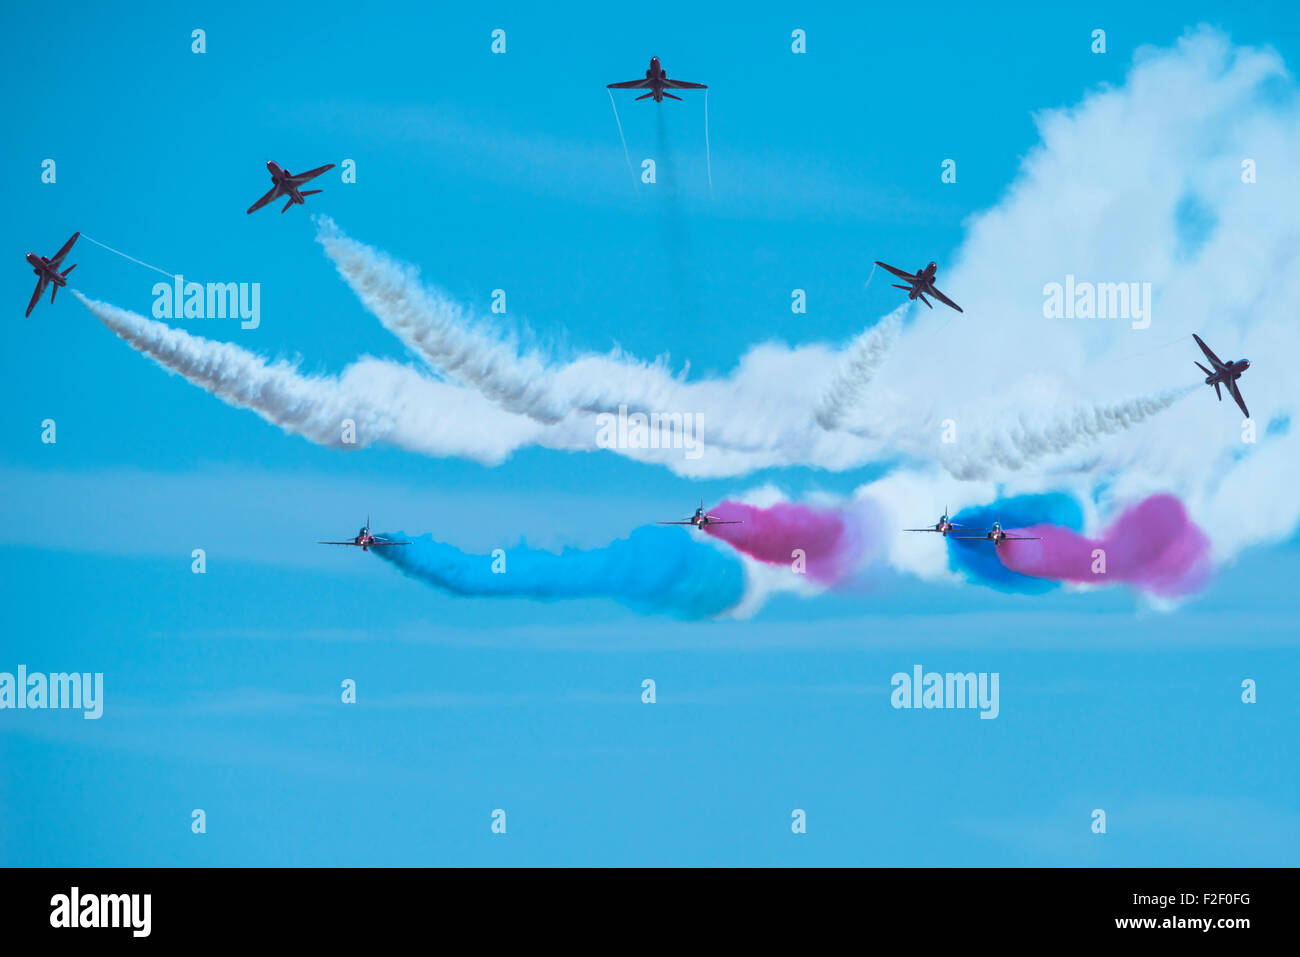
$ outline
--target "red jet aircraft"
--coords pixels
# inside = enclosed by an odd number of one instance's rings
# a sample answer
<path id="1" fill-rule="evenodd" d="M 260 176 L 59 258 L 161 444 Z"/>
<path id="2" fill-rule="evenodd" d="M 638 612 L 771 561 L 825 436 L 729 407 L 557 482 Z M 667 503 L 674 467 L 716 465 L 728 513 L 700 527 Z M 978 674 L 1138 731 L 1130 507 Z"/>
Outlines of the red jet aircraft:
<path id="1" fill-rule="evenodd" d="M 396 541 L 378 538 L 370 533 L 370 517 L 368 515 L 366 525 L 361 528 L 353 540 L 336 542 L 324 541 L 317 544 L 356 546 L 362 547 L 363 551 L 367 551 L 371 547 L 398 545 L 410 545 L 410 541 Z"/>
<path id="2" fill-rule="evenodd" d="M 329 164 L 303 173 L 293 174 L 279 166 L 273 161 L 268 161 L 266 165 L 274 184 L 271 190 L 253 204 L 246 212 L 250 214 L 281 196 L 288 196 L 288 201 L 282 209 L 283 214 L 294 204 L 305 204 L 304 196 L 322 193 L 322 189 L 299 191 L 299 187 L 332 168 L 336 164 Z"/>
<path id="3" fill-rule="evenodd" d="M 709 525 L 730 524 L 743 524 L 743 521 L 735 520 L 720 520 L 706 513 L 703 508 L 703 500 L 701 499 L 700 505 L 690 519 L 677 522 L 659 522 L 655 524 L 666 525 L 687 525 L 702 529 Z"/>
<path id="4" fill-rule="evenodd" d="M 45 288 L 52 283 L 51 302 L 53 302 L 58 288 L 66 286 L 66 277 L 75 268 L 76 263 L 60 273 L 58 268 L 80 235 L 77 231 L 51 259 L 32 253 L 27 253 L 26 258 L 38 279 L 37 285 L 24 316 L 29 317 Z"/>
<path id="5" fill-rule="evenodd" d="M 1036 536 L 1009 536 L 1002 528 L 999 522 L 995 521 L 989 531 L 983 536 L 953 536 L 960 540 L 992 541 L 996 548 L 1006 541 L 1035 540 L 1041 540 Z"/>
<path id="6" fill-rule="evenodd" d="M 661 103 L 664 97 L 681 100 L 682 98 L 666 91 L 670 89 L 708 89 L 705 84 L 669 79 L 662 67 L 658 56 L 652 58 L 644 79 L 607 84 L 608 89 L 647 89 L 651 92 L 635 98 L 638 100 L 653 97 L 655 101 Z"/>
<path id="7" fill-rule="evenodd" d="M 933 526 L 922 528 L 903 529 L 910 532 L 939 532 L 946 538 L 951 532 L 958 530 L 973 531 L 982 531 L 984 530 L 952 522 L 949 517 L 947 508 L 945 506 L 945 512 Z"/>

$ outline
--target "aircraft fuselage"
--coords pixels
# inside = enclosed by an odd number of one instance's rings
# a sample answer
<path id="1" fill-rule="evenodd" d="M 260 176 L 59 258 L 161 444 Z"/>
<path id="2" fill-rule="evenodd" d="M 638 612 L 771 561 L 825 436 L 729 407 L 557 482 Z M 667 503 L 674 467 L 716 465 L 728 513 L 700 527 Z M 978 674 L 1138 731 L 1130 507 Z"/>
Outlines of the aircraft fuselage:
<path id="1" fill-rule="evenodd" d="M 650 91 L 655 102 L 662 102 L 664 95 L 664 81 L 667 76 L 661 65 L 659 58 L 656 56 L 651 59 L 649 67 L 646 71 L 646 77 L 651 83 Z"/>
<path id="2" fill-rule="evenodd" d="M 60 287 L 66 286 L 66 279 L 52 266 L 47 258 L 33 253 L 27 253 L 26 259 L 33 268 L 34 274 Z"/>
<path id="3" fill-rule="evenodd" d="M 1249 368 L 1250 362 L 1247 358 L 1224 363 L 1224 368 L 1207 376 L 1204 382 L 1208 385 L 1239 379 L 1244 372 Z"/>
<path id="4" fill-rule="evenodd" d="M 913 287 L 909 294 L 909 299 L 917 299 L 921 294 L 934 294 L 933 281 L 937 273 L 937 266 L 936 262 L 932 262 L 918 271 L 912 283 Z"/>
<path id="5" fill-rule="evenodd" d="M 273 183 L 280 191 L 282 195 L 290 197 L 294 203 L 305 205 L 305 199 L 291 180 L 292 174 L 288 171 L 280 167 L 273 161 L 267 161 L 267 168 L 271 175 Z"/>

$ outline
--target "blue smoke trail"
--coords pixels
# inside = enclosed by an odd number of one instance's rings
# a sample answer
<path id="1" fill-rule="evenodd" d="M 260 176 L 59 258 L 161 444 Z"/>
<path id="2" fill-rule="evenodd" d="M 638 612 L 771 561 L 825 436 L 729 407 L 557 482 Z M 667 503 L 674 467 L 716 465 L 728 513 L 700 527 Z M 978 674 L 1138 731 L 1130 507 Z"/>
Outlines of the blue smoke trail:
<path id="1" fill-rule="evenodd" d="M 1018 496 L 999 500 L 989 505 L 963 509 L 951 517 L 954 522 L 987 530 L 994 521 L 999 521 L 1006 530 L 1041 523 L 1049 523 L 1080 531 L 1084 522 L 1081 507 L 1071 496 L 1061 493 L 1046 494 Z M 1060 587 L 1057 581 L 1024 575 L 1007 568 L 997 556 L 993 544 L 982 541 L 965 541 L 949 538 L 949 567 L 999 591 L 1022 594 L 1040 594 Z"/>
<path id="2" fill-rule="evenodd" d="M 559 554 L 529 547 L 522 543 L 505 550 L 505 572 L 494 573 L 492 555 L 468 554 L 427 534 L 405 547 L 374 548 L 374 553 L 412 577 L 450 593 L 465 596 L 520 597 L 547 600 L 606 597 L 641 611 L 665 613 L 692 620 L 720 615 L 740 603 L 745 588 L 743 567 L 735 558 L 676 529 L 640 528 L 604 547 L 588 550 L 565 548 Z M 405 538 L 402 533 L 384 533 L 384 537 Z"/>

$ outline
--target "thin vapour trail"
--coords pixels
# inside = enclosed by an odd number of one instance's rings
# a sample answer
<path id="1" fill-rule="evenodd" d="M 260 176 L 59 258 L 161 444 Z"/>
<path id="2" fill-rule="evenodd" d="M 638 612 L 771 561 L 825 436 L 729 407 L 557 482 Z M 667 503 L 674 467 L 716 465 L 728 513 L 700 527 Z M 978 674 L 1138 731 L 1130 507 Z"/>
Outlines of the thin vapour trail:
<path id="1" fill-rule="evenodd" d="M 708 100 L 708 91 L 706 90 L 704 96 L 704 123 L 706 150 L 706 168 L 711 199 L 713 194 L 713 183 L 711 173 L 711 155 L 709 139 Z"/>
<path id="2" fill-rule="evenodd" d="M 146 267 L 174 279 L 176 276 L 160 268 L 147 263 L 130 256 L 87 235 L 83 232 L 81 237 L 104 249 L 132 262 Z"/>
<path id="3" fill-rule="evenodd" d="M 625 155 L 625 159 L 629 172 L 634 172 L 630 159 L 630 155 L 617 109 L 612 90 L 607 90 L 615 117 L 621 142 Z"/>

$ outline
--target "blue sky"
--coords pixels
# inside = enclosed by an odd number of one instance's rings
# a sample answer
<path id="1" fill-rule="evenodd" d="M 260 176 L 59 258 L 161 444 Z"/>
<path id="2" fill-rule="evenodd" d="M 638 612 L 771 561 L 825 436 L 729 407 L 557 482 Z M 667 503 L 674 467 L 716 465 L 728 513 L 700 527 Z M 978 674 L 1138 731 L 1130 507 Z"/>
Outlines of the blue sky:
<path id="1" fill-rule="evenodd" d="M 8 612 L 0 670 L 105 672 L 105 717 L 91 722 L 69 712 L 0 711 L 0 863 L 24 865 L 638 864 L 1153 865 L 1295 864 L 1300 847 L 1293 741 L 1300 673 L 1288 587 L 1300 568 L 1293 522 L 1279 541 L 1235 550 L 1205 594 L 1174 610 L 1155 610 L 1125 590 L 1009 594 L 877 568 L 853 591 L 810 597 L 778 593 L 752 617 L 688 622 L 595 598 L 556 602 L 446 595 L 371 558 L 312 543 L 351 535 L 368 512 L 380 528 L 430 534 L 472 553 L 516 545 L 598 547 L 652 521 L 767 483 L 792 496 L 848 493 L 891 467 L 776 467 L 698 480 L 609 453 L 522 448 L 496 467 L 382 445 L 344 454 L 287 434 L 142 360 L 65 292 L 21 320 L 33 280 L 20 255 L 52 252 L 75 230 L 187 278 L 262 283 L 261 327 L 194 319 L 189 331 L 333 375 L 361 355 L 415 362 L 349 291 L 315 241 L 309 211 L 329 214 L 348 234 L 419 266 L 424 277 L 483 314 L 496 287 L 509 294 L 502 328 L 560 358 L 614 347 L 724 377 L 756 343 L 843 343 L 898 304 L 880 276 L 864 291 L 873 258 L 910 266 L 955 255 L 975 214 L 999 204 L 1040 135 L 1033 116 L 1123 82 L 1140 45 L 1167 47 L 1200 22 L 1300 63 L 1294 7 L 1114 4 L 993 19 L 964 10 L 824 12 L 721 4 L 680 16 L 589 4 L 562 14 L 522 4 L 459 11 L 390 3 L 383 13 L 329 2 L 269 29 L 264 6 L 64 8 L 54 31 L 39 7 L 5 8 L 0 191 L 10 268 L 0 273 L 0 299 L 9 304 L 0 555 Z M 628 176 L 604 83 L 638 76 L 655 54 L 673 76 L 708 82 L 713 194 L 707 190 L 702 102 L 618 104 L 633 161 L 659 150 L 672 180 L 652 194 Z M 893 711 L 889 677 L 913 667 L 1001 674 L 1001 713 Z M 148 316 L 156 274 L 81 240 L 72 285 L 90 296 Z M 243 212 L 266 188 L 265 160 L 296 169 L 355 159 L 356 184 L 326 173 L 307 210 Z M 938 162 L 956 155 L 958 184 L 940 184 Z M 207 549 L 208 573 L 190 574 L 190 549 Z M 342 679 L 358 682 L 358 704 L 338 703 Z M 808 31 L 808 54 L 789 53 L 793 28 Z M 208 834 L 190 834 L 191 809 L 207 811 Z M 1259 703 L 1239 702 L 1244 678 L 1259 681 Z M 794 287 L 808 290 L 808 314 L 790 313 Z M 1089 832 L 1092 809 L 1107 810 L 1108 834 Z M 790 833 L 793 808 L 808 811 L 808 834 Z M 507 54 L 489 53 L 494 27 L 507 30 Z M 1095 27 L 1107 30 L 1107 54 L 1088 51 Z M 494 808 L 507 810 L 508 834 L 490 833 Z M 189 52 L 193 28 L 207 30 L 207 53 Z M 658 703 L 641 704 L 642 679 L 656 680 Z M 57 421 L 57 444 L 39 441 L 45 418 Z M 57 183 L 40 182 L 43 159 L 57 161 Z"/>

